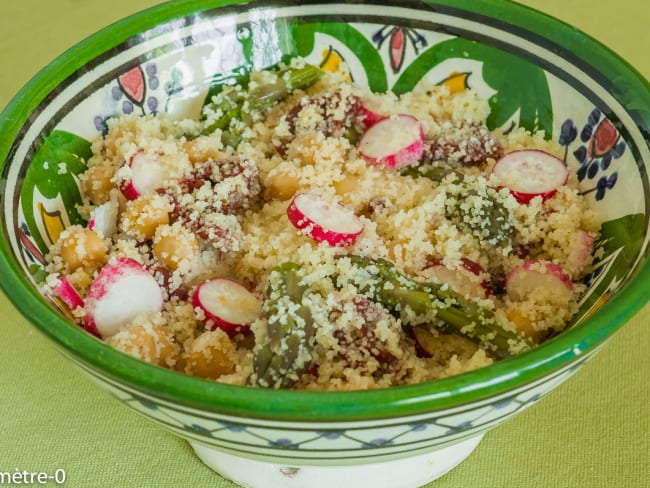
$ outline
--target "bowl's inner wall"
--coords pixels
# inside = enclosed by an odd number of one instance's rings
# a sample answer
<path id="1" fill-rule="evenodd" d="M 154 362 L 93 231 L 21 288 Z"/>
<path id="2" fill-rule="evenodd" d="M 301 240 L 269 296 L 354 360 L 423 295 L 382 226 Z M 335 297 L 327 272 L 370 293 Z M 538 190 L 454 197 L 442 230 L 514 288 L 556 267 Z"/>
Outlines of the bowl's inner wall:
<path id="1" fill-rule="evenodd" d="M 477 24 L 473 19 L 436 14 L 429 20 L 412 21 L 407 9 L 393 8 L 390 15 L 366 15 L 364 6 L 349 6 L 350 14 L 331 17 L 318 6 L 310 6 L 300 22 L 292 16 L 292 9 L 251 9 L 247 19 L 215 14 L 189 18 L 157 29 L 154 37 L 147 35 L 129 41 L 118 53 L 104 54 L 63 81 L 59 94 L 39 105 L 36 119 L 22 129 L 23 135 L 8 167 L 8 184 L 18 205 L 4 207 L 15 253 L 36 281 L 42 276 L 43 255 L 66 226 L 84 222 L 74 206 L 82 201 L 75 176 L 84 171 L 92 139 L 106 128 L 106 119 L 120 113 L 154 114 L 162 110 L 178 117 L 197 116 L 211 84 L 252 69 L 264 69 L 297 54 L 327 70 L 337 70 L 342 62 L 348 64 L 353 80 L 378 92 L 390 90 L 398 94 L 410 91 L 424 76 L 453 90 L 471 88 L 491 101 L 490 128 L 512 129 L 516 124 L 554 139 L 566 147 L 565 160 L 580 182 L 581 189 L 603 221 L 603 234 L 596 246 L 605 252 L 586 281 L 589 285 L 577 321 L 606 295 L 616 291 L 634 268 L 646 237 L 647 176 L 643 170 L 640 140 L 619 104 L 591 78 L 541 46 L 485 23 Z"/>
<path id="2" fill-rule="evenodd" d="M 490 100 L 489 128 L 508 130 L 519 124 L 565 146 L 565 160 L 586 197 L 603 222 L 602 234 L 596 245 L 598 260 L 585 282 L 588 287 L 573 323 L 581 323 L 622 288 L 639 267 L 647 244 L 649 187 L 645 161 L 650 161 L 648 145 L 632 114 L 614 94 L 609 77 L 569 53 L 567 49 L 515 25 L 435 3 L 425 11 L 405 7 L 346 4 L 337 5 L 337 15 L 331 15 L 331 5 L 307 5 L 299 7 L 251 8 L 244 13 L 219 9 L 183 16 L 152 28 L 109 49 L 98 40 L 84 51 L 87 59 L 71 57 L 49 69 L 47 76 L 55 76 L 59 86 L 44 97 L 32 115 L 24 118 L 3 170 L 3 224 L 14 257 L 29 276 L 34 288 L 43 277 L 44 253 L 66 226 L 83 222 L 75 207 L 81 200 L 76 175 L 84 171 L 92 139 L 106 129 L 106 119 L 120 113 L 154 114 L 163 111 L 178 117 L 197 117 L 212 84 L 242 72 L 271 66 L 292 56 L 301 56 L 327 70 L 335 70 L 345 62 L 354 81 L 375 91 L 409 92 L 422 77 L 447 86 L 452 90 L 473 89 Z M 51 297 L 43 297 L 65 315 L 64 305 Z"/>

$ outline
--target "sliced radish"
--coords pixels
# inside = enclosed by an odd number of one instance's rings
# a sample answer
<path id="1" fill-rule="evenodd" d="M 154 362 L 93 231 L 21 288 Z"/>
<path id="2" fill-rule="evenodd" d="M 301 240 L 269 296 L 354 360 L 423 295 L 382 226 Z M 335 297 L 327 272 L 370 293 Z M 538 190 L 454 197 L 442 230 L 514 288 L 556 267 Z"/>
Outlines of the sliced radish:
<path id="1" fill-rule="evenodd" d="M 406 166 L 420 159 L 424 151 L 424 133 L 420 123 L 413 115 L 399 114 L 379 121 L 366 130 L 359 143 L 359 150 L 364 158 L 371 163 L 393 169 L 398 169 Z"/>
<path id="2" fill-rule="evenodd" d="M 206 322 L 210 321 L 214 323 L 212 330 L 218 327 L 222 329 L 231 336 L 239 332 L 246 332 L 249 328 L 250 324 L 258 318 L 261 312 L 261 304 L 257 297 L 240 284 L 232 280 L 224 278 L 216 278 L 205 281 L 196 288 L 192 297 L 192 303 L 195 309 L 200 309 L 205 317 Z"/>
<path id="3" fill-rule="evenodd" d="M 492 171 L 498 179 L 500 185 L 509 188 L 512 194 L 519 203 L 526 204 L 535 197 L 540 196 L 544 200 L 554 195 L 558 188 L 566 184 L 569 174 L 568 169 L 564 162 L 549 153 L 539 150 L 518 150 L 508 153 L 498 160 Z"/>
<path id="4" fill-rule="evenodd" d="M 65 304 L 70 310 L 74 310 L 77 308 L 84 306 L 84 302 L 81 296 L 70 282 L 65 276 L 60 276 L 56 284 L 53 289 L 56 294 Z"/>
<path id="5" fill-rule="evenodd" d="M 119 209 L 119 204 L 116 195 L 112 195 L 109 201 L 94 208 L 91 212 L 88 228 L 97 232 L 103 236 L 109 238 L 116 234 Z"/>
<path id="6" fill-rule="evenodd" d="M 154 278 L 144 267 L 134 260 L 129 258 L 118 258 L 105 265 L 91 285 L 86 297 L 84 325 L 87 330 L 105 338 L 115 334 L 120 328 L 139 314 L 157 312 L 161 310 L 163 305 L 163 291 Z"/>
<path id="7" fill-rule="evenodd" d="M 300 193 L 295 196 L 287 209 L 287 215 L 291 223 L 306 235 L 318 242 L 325 242 L 331 246 L 344 247 L 352 245 L 364 229 L 363 223 L 356 214 L 347 207 L 335 202 L 331 202 L 316 194 L 310 193 Z"/>
<path id="8" fill-rule="evenodd" d="M 562 303 L 568 302 L 571 298 L 573 294 L 573 284 L 568 274 L 559 266 L 551 262 L 542 260 L 529 260 L 516 267 L 507 275 L 505 285 L 506 292 L 509 297 L 516 301 L 522 301 L 537 290 L 542 289 L 546 291 L 549 297 L 553 298 Z"/>
<path id="9" fill-rule="evenodd" d="M 589 262 L 589 260 L 592 250 L 594 238 L 591 234 L 579 229 L 573 237 L 569 246 L 567 258 L 564 267 L 570 274 L 577 275 L 582 271 Z"/>
<path id="10" fill-rule="evenodd" d="M 133 155 L 128 163 L 131 171 L 131 175 L 129 179 L 124 180 L 120 186 L 120 190 L 128 200 L 134 200 L 140 196 L 153 193 L 156 189 L 161 187 L 168 177 L 159 159 L 142 151 L 138 151 Z"/>
<path id="11" fill-rule="evenodd" d="M 366 129 L 376 124 L 376 123 L 388 118 L 388 116 L 380 113 L 380 109 L 374 105 L 376 105 L 374 100 L 369 98 L 365 98 L 362 102 L 359 112 L 360 117 Z"/>
<path id="12" fill-rule="evenodd" d="M 490 283 L 485 278 L 486 273 L 479 264 L 466 258 L 462 258 L 462 263 L 460 268 L 452 269 L 446 266 L 440 261 L 434 261 L 424 270 L 423 275 L 428 279 L 432 279 L 437 282 L 442 283 L 446 283 L 455 292 L 472 299 L 485 299 L 490 293 Z"/>

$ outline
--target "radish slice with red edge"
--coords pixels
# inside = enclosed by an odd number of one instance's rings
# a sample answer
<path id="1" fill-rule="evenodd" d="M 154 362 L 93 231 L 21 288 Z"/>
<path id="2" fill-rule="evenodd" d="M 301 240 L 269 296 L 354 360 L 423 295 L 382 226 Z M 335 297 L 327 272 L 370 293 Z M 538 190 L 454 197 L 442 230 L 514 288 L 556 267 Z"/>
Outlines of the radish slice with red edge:
<path id="1" fill-rule="evenodd" d="M 455 292 L 467 297 L 475 299 L 485 299 L 491 292 L 491 287 L 489 281 L 484 278 L 485 272 L 479 264 L 466 258 L 461 258 L 461 268 L 456 269 L 452 269 L 446 266 L 439 260 L 433 261 L 423 272 L 425 278 L 430 278 L 440 283 L 446 283 Z"/>
<path id="2" fill-rule="evenodd" d="M 554 195 L 558 188 L 566 184 L 569 174 L 568 168 L 564 162 L 556 157 L 544 151 L 538 150 L 517 150 L 507 153 L 497 161 L 492 171 L 496 176 L 500 186 L 509 188 L 511 193 L 519 203 L 526 204 L 535 197 L 540 196 L 544 201 Z"/>
<path id="3" fill-rule="evenodd" d="M 594 239 L 592 235 L 580 229 L 575 233 L 570 242 L 566 261 L 564 264 L 564 268 L 570 273 L 577 275 L 586 267 L 589 262 L 592 250 Z"/>
<path id="4" fill-rule="evenodd" d="M 361 106 L 359 110 L 360 117 L 366 129 L 376 124 L 376 123 L 388 118 L 388 116 L 380 113 L 378 108 L 374 107 L 373 99 L 366 99 L 362 101 Z"/>
<path id="5" fill-rule="evenodd" d="M 352 245 L 363 231 L 364 225 L 358 216 L 347 207 L 335 202 L 331 202 L 316 194 L 310 193 L 298 193 L 287 208 L 287 215 L 291 223 L 304 234 L 318 242 L 324 242 L 332 246 L 345 247 Z"/>
<path id="6" fill-rule="evenodd" d="M 142 195 L 151 194 L 165 182 L 168 177 L 162 167 L 161 163 L 157 158 L 142 151 L 138 151 L 130 159 L 129 164 L 131 171 L 131 177 L 123 181 L 120 187 L 122 194 L 129 200 L 133 200 Z"/>
<path id="7" fill-rule="evenodd" d="M 516 301 L 523 301 L 532 293 L 539 289 L 543 289 L 547 291 L 551 297 L 555 297 L 560 302 L 568 302 L 571 298 L 573 294 L 573 284 L 568 274 L 558 265 L 548 261 L 540 260 L 529 260 L 515 267 L 506 277 L 505 287 L 508 297 Z"/>
<path id="8" fill-rule="evenodd" d="M 53 288 L 53 290 L 56 294 L 70 310 L 74 310 L 80 307 L 84 307 L 84 301 L 78 292 L 65 276 L 60 276 L 58 279 L 56 284 Z"/>
<path id="9" fill-rule="evenodd" d="M 219 327 L 231 336 L 239 332 L 245 332 L 249 330 L 249 325 L 260 316 L 262 305 L 256 296 L 239 283 L 227 278 L 214 278 L 201 283 L 195 290 L 192 297 L 193 308 L 201 310 L 205 318 L 205 322 L 213 322 L 212 331 Z"/>
<path id="10" fill-rule="evenodd" d="M 96 207 L 91 211 L 88 226 L 89 229 L 99 233 L 104 237 L 112 237 L 117 231 L 117 225 L 119 209 L 119 204 L 116 197 L 113 195 L 109 201 Z"/>
<path id="11" fill-rule="evenodd" d="M 361 139 L 358 146 L 361 155 L 370 163 L 392 169 L 399 169 L 409 165 L 420 159 L 424 151 L 424 134 L 421 124 L 415 117 L 405 114 L 398 114 L 377 122 L 366 130 Z"/>
<path id="12" fill-rule="evenodd" d="M 114 335 L 123 326 L 139 314 L 158 312 L 162 309 L 164 300 L 163 291 L 154 278 L 141 264 L 131 258 L 117 258 L 104 266 L 100 271 L 90 287 L 86 297 L 84 325 L 87 330 L 104 338 Z"/>

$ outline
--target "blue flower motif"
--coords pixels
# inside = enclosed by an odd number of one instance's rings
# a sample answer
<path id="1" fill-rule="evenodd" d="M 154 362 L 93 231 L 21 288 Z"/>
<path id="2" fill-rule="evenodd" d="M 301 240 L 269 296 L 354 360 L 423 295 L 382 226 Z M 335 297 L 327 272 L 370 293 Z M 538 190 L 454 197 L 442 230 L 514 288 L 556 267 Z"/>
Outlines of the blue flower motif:
<path id="1" fill-rule="evenodd" d="M 587 160 L 587 148 L 584 146 L 579 146 L 573 153 L 574 156 L 580 164 L 584 164 Z"/>
<path id="2" fill-rule="evenodd" d="M 595 108 L 590 114 L 588 117 L 588 122 L 587 120 L 588 125 L 592 126 L 592 127 L 597 125 L 600 120 L 601 115 L 601 111 L 599 109 Z"/>
<path id="3" fill-rule="evenodd" d="M 112 97 L 115 101 L 119 101 L 123 96 L 123 93 L 119 86 L 113 86 L 111 90 L 111 93 Z"/>
<path id="4" fill-rule="evenodd" d="M 581 141 L 585 143 L 588 142 L 591 137 L 593 133 L 593 127 L 590 125 L 585 125 L 582 130 L 580 134 L 580 137 Z"/>
<path id="5" fill-rule="evenodd" d="M 139 403 L 144 407 L 150 410 L 157 410 L 159 406 L 155 403 L 146 399 L 140 398 L 136 398 Z"/>
<path id="6" fill-rule="evenodd" d="M 372 440 L 368 442 L 364 442 L 362 445 L 363 448 L 373 448 L 389 446 L 393 445 L 395 443 L 390 439 L 378 438 Z"/>
<path id="7" fill-rule="evenodd" d="M 577 129 L 572 119 L 566 119 L 561 127 L 559 139 L 558 141 L 561 146 L 567 146 L 575 140 L 577 136 Z"/>
<path id="8" fill-rule="evenodd" d="M 220 422 L 221 425 L 228 430 L 232 432 L 239 432 L 246 431 L 246 427 L 245 425 L 237 424 L 226 422 Z"/>
<path id="9" fill-rule="evenodd" d="M 203 426 L 194 423 L 190 425 L 184 425 L 184 429 L 189 432 L 202 436 L 207 437 L 212 437 L 212 433 L 210 430 Z"/>
<path id="10" fill-rule="evenodd" d="M 456 426 L 451 428 L 446 433 L 451 434 L 456 433 L 460 431 L 467 430 L 474 427 L 473 422 L 471 421 L 465 421 L 463 422 L 462 422 Z"/>
<path id="11" fill-rule="evenodd" d="M 156 97 L 149 97 L 147 101 L 147 105 L 151 113 L 154 114 L 157 112 L 158 106 L 158 101 Z"/>
<path id="12" fill-rule="evenodd" d="M 613 156 L 612 152 L 607 152 L 602 158 L 600 162 L 600 166 L 603 171 L 608 169 L 612 161 Z"/>
<path id="13" fill-rule="evenodd" d="M 626 144 L 624 141 L 620 141 L 612 148 L 611 153 L 612 157 L 615 159 L 619 159 L 624 153 L 626 149 Z"/>
<path id="14" fill-rule="evenodd" d="M 507 398 L 496 402 L 491 405 L 494 408 L 499 409 L 504 408 L 508 406 L 512 403 L 512 399 L 511 398 Z"/>
<path id="15" fill-rule="evenodd" d="M 104 117 L 99 115 L 94 117 L 94 123 L 95 127 L 102 135 L 106 135 L 108 132 L 108 128 L 107 123 L 108 117 Z"/>
<path id="16" fill-rule="evenodd" d="M 597 183 L 597 187 L 595 197 L 596 200 L 599 201 L 603 199 L 607 190 L 614 188 L 616 184 L 618 177 L 618 172 L 614 172 L 608 177 L 604 176 L 599 179 Z"/>
<path id="17" fill-rule="evenodd" d="M 609 170 L 613 163 L 625 153 L 627 147 L 625 141 L 621 139 L 620 134 L 615 124 L 607 118 L 602 116 L 602 112 L 596 108 L 588 115 L 586 123 L 580 130 L 580 139 L 582 143 L 573 150 L 573 155 L 580 165 L 576 172 L 577 180 L 582 183 L 585 179 L 596 180 L 600 172 Z M 558 143 L 565 147 L 565 161 L 571 144 L 576 139 L 577 129 L 572 119 L 566 119 L 561 125 Z M 594 191 L 596 200 L 602 200 L 607 190 L 612 189 L 615 185 L 618 177 L 615 171 L 612 175 L 599 177 L 596 186 L 582 192 L 583 196 Z"/>
<path id="18" fill-rule="evenodd" d="M 110 98 L 116 105 L 114 112 L 109 115 L 102 114 L 94 117 L 94 126 L 104 135 L 108 132 L 105 121 L 111 116 L 122 114 L 131 114 L 137 111 L 141 111 L 143 115 L 147 113 L 156 114 L 162 110 L 167 110 L 171 96 L 183 90 L 182 80 L 183 74 L 179 69 L 173 68 L 170 75 L 171 81 L 160 80 L 158 68 L 154 61 L 140 67 L 135 67 L 119 76 L 116 83 L 109 87 Z M 163 88 L 168 99 L 161 99 L 154 94 L 159 88 Z M 145 96 L 146 93 L 153 93 L 149 96 Z"/>
<path id="19" fill-rule="evenodd" d="M 334 440 L 339 438 L 346 433 L 344 432 L 346 431 L 321 431 L 317 433 L 322 437 L 322 438 L 330 440 Z"/>
<path id="20" fill-rule="evenodd" d="M 411 431 L 417 432 L 426 430 L 428 428 L 428 424 L 424 423 L 417 423 L 411 425 Z"/>
<path id="21" fill-rule="evenodd" d="M 281 438 L 274 441 L 269 441 L 269 445 L 272 447 L 276 447 L 290 449 L 297 449 L 299 446 L 289 439 L 285 438 Z"/>

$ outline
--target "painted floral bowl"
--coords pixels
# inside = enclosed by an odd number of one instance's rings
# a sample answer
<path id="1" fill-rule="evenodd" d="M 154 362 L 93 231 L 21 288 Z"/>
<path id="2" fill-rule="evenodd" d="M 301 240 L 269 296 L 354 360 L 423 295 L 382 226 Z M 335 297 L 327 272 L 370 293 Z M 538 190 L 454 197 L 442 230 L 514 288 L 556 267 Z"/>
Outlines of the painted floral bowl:
<path id="1" fill-rule="evenodd" d="M 3 289 L 25 316 L 53 341 L 64 355 L 116 399 L 187 440 L 209 466 L 245 486 L 354 486 L 389 479 L 391 487 L 420 485 L 443 474 L 467 456 L 488 430 L 536 402 L 577 371 L 645 302 L 649 294 L 647 250 L 650 189 L 647 164 L 650 160 L 650 87 L 632 68 L 603 46 L 570 27 L 526 8 L 499 0 L 442 0 L 399 4 L 349 1 L 339 3 L 243 2 L 181 0 L 133 16 L 94 35 L 53 62 L 15 97 L 0 118 L 0 155 L 2 163 L 0 270 Z M 586 290 L 568 330 L 535 350 L 484 368 L 435 382 L 372 391 L 342 392 L 279 391 L 232 386 L 186 376 L 138 361 L 111 348 L 71 323 L 62 304 L 39 291 L 46 249 L 66 226 L 82 222 L 75 206 L 80 196 L 75 176 L 84 170 L 92 139 L 106 128 L 106 119 L 117 114 L 168 112 L 176 117 L 196 116 L 212 80 L 225 74 L 270 66 L 287 55 L 300 56 L 328 71 L 344 60 L 355 81 L 375 91 L 408 92 L 422 77 L 460 89 L 472 88 L 490 100 L 489 127 L 497 130 L 519 125 L 543 133 L 565 148 L 565 162 L 576 175 L 581 191 L 602 222 L 602 234 L 595 245 L 596 265 L 585 280 Z"/>

